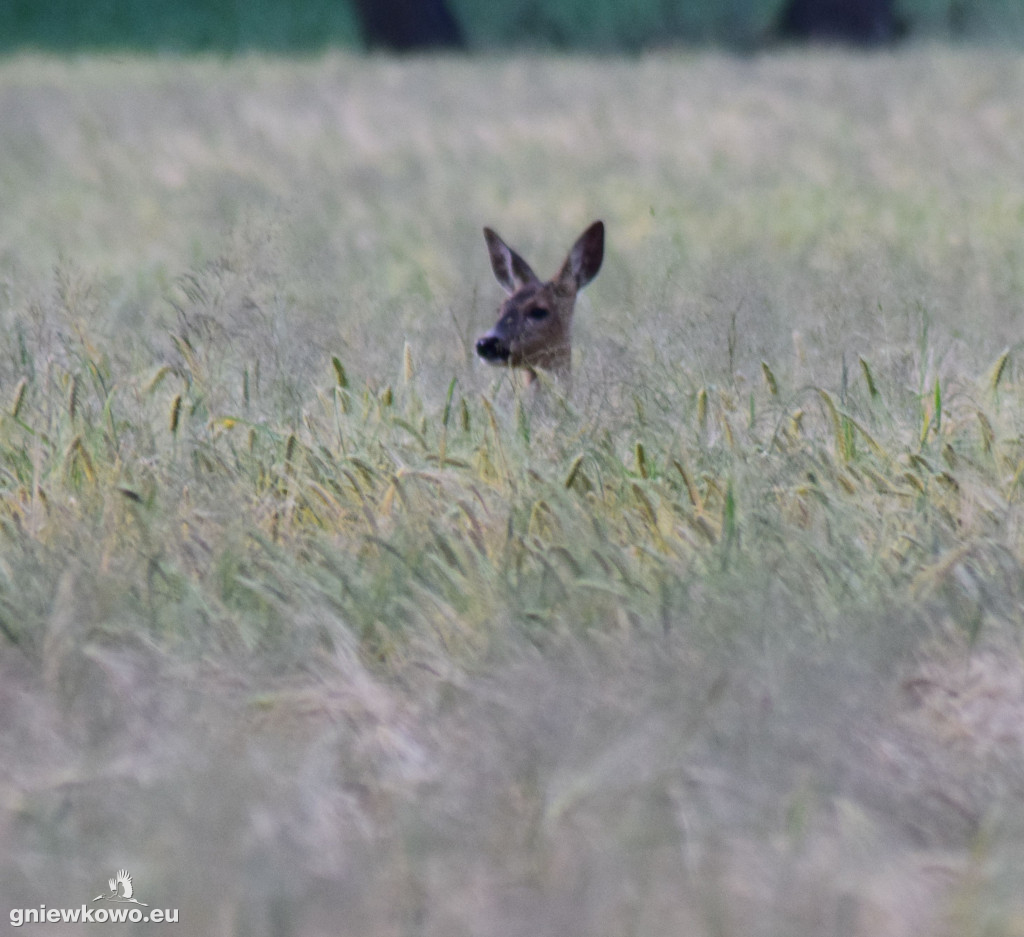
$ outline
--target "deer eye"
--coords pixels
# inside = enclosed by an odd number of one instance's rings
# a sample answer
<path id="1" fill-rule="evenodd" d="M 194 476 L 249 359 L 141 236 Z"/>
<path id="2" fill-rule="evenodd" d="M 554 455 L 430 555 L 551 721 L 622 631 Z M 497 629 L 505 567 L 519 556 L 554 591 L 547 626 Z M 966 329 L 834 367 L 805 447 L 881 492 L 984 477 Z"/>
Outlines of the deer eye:
<path id="1" fill-rule="evenodd" d="M 543 307 L 535 307 L 527 311 L 527 317 L 536 320 L 542 320 L 548 317 L 550 313 L 548 309 Z"/>

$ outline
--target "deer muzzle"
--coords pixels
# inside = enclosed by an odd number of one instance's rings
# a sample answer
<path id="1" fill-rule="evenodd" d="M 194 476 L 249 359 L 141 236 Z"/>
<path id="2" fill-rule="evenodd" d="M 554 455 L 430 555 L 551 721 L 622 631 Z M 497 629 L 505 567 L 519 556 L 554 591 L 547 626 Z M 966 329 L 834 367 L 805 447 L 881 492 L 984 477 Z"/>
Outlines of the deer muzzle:
<path id="1" fill-rule="evenodd" d="M 491 364 L 503 364 L 508 362 L 511 350 L 508 343 L 493 333 L 488 333 L 476 341 L 476 351 L 479 357 Z"/>

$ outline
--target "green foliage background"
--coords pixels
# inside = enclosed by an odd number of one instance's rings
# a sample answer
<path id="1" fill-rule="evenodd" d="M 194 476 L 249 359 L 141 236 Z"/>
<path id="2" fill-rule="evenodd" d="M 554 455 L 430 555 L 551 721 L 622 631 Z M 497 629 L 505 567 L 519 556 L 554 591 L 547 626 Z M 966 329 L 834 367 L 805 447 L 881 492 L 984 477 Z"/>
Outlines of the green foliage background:
<path id="1" fill-rule="evenodd" d="M 362 44 L 358 24 L 350 4 L 342 0 L 259 0 L 250 4 L 232 0 L 180 0 L 158 3 L 147 0 L 55 0 L 49 4 L 30 0 L 13 0 L 0 5 L 0 50 L 107 48 L 183 51 L 311 51 L 330 46 L 356 47 Z M 631 51 L 670 44 L 711 43 L 746 49 L 765 40 L 785 0 L 505 0 L 448 0 L 473 49 L 538 47 L 594 51 Z M 1016 0 L 901 0 L 896 5 L 916 36 L 960 36 L 972 39 L 1014 41 L 1024 37 L 1024 7 Z"/>

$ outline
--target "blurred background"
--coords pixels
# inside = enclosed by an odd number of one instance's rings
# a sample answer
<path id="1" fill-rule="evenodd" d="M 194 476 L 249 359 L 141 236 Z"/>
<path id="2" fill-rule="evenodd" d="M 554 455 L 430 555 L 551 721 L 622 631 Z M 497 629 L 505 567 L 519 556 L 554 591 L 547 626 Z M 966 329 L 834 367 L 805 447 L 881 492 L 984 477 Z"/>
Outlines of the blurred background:
<path id="1" fill-rule="evenodd" d="M 141 51 L 306 52 L 333 46 L 407 51 L 443 47 L 483 50 L 522 48 L 631 52 L 670 45 L 709 44 L 740 50 L 756 49 L 776 42 L 809 39 L 870 44 L 890 43 L 906 37 L 1011 42 L 1024 38 L 1024 5 L 1018 0 L 252 0 L 6 0 L 0 6 L 0 50 L 124 49 Z"/>

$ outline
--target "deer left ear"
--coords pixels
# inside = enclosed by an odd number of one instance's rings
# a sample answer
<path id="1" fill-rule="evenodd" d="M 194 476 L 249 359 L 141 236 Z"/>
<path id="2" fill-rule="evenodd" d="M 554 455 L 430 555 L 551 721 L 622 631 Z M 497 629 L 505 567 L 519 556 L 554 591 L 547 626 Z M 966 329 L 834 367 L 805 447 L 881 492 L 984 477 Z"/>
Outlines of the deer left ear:
<path id="1" fill-rule="evenodd" d="M 540 282 L 534 272 L 522 257 L 512 249 L 491 228 L 484 228 L 484 234 L 490 256 L 492 268 L 496 278 L 505 291 L 509 296 L 527 284 Z"/>
<path id="2" fill-rule="evenodd" d="M 559 283 L 579 290 L 586 286 L 598 273 L 602 264 L 604 249 L 604 226 L 602 221 L 596 221 L 584 232 L 573 246 L 557 278 Z"/>

